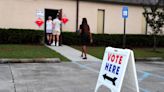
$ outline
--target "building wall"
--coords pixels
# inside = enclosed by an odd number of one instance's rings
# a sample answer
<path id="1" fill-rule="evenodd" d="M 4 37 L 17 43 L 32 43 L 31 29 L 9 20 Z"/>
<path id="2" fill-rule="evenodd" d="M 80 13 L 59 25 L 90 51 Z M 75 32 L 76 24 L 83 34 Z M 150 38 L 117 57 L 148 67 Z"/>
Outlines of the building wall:
<path id="1" fill-rule="evenodd" d="M 97 31 L 97 15 L 98 9 L 104 9 L 105 11 L 105 24 L 104 33 L 113 34 L 122 34 L 123 32 L 123 24 L 124 22 L 122 16 L 122 9 L 123 5 L 108 4 L 100 3 L 86 2 L 82 1 L 80 2 L 79 19 L 80 17 L 79 21 L 81 24 L 81 20 L 84 16 L 85 17 L 88 19 L 89 26 L 90 24 L 91 30 L 94 33 L 98 32 Z M 142 11 L 143 13 L 143 9 L 142 7 L 132 6 L 128 6 L 129 8 L 129 16 L 127 20 L 127 28 L 126 32 L 129 34 L 143 34 L 145 33 L 144 28 L 145 23 L 144 22 L 142 19 L 143 18 Z"/>
<path id="2" fill-rule="evenodd" d="M 35 24 L 36 19 L 37 19 L 36 15 L 36 11 L 38 10 L 51 9 L 62 9 L 63 11 L 63 15 L 65 15 L 69 20 L 67 24 L 63 25 L 63 30 L 66 31 L 75 32 L 76 24 L 76 0 L 0 0 L 0 13 L 1 11 L 0 18 L 1 22 L 0 23 L 0 28 L 8 28 L 35 29 L 44 29 L 44 25 L 40 28 Z M 80 1 L 79 4 L 79 24 L 80 26 L 83 17 L 86 17 L 90 26 L 92 34 L 93 33 L 97 33 L 97 19 L 98 9 L 102 9 L 105 10 L 105 18 L 104 29 L 104 33 L 111 34 L 122 34 L 123 32 L 123 26 L 122 9 L 123 5 L 119 5 L 106 3 L 98 3 L 94 2 Z M 126 33 L 131 34 L 145 34 L 145 22 L 142 13 L 144 11 L 142 7 L 136 6 L 128 6 L 129 8 L 129 16 L 127 20 L 126 31 Z"/>
<path id="3" fill-rule="evenodd" d="M 65 15 L 69 20 L 69 22 L 65 25 L 63 25 L 63 30 L 75 31 L 76 13 L 76 3 L 75 1 L 65 0 L 0 0 L 0 13 L 1 11 L 0 18 L 1 22 L 0 23 L 0 28 L 12 28 L 33 29 L 44 29 L 44 25 L 40 28 L 35 24 L 36 19 L 37 21 L 36 12 L 37 10 L 52 9 L 62 9 L 63 15 Z"/>

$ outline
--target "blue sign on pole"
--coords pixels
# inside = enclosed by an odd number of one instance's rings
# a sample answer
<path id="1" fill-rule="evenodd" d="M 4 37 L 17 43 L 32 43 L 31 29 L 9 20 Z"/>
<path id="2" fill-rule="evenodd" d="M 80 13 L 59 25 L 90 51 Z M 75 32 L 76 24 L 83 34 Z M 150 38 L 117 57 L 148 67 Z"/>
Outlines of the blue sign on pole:
<path id="1" fill-rule="evenodd" d="M 125 5 L 122 9 L 122 16 L 124 19 L 128 18 L 128 7 L 126 6 Z"/>

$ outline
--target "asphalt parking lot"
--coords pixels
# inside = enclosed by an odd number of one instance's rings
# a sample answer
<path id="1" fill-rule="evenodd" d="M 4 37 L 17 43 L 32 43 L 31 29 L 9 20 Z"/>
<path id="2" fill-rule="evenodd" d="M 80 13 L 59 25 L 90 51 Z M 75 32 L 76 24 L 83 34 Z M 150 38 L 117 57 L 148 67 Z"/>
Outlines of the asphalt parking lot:
<path id="1" fill-rule="evenodd" d="M 94 92 L 100 67 L 101 66 L 101 62 L 63 62 L 61 63 L 25 63 L 5 64 L 0 64 L 0 92 Z M 136 64 L 138 80 L 139 82 L 140 92 L 163 92 L 164 88 L 164 62 L 137 62 Z M 104 88 L 100 88 L 99 92 L 111 92 Z"/>

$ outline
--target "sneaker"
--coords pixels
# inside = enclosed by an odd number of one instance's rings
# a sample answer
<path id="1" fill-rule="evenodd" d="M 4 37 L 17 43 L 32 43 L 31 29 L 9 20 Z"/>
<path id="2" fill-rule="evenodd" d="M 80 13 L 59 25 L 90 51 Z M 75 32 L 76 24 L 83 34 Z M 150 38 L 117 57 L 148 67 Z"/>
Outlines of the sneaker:
<path id="1" fill-rule="evenodd" d="M 82 58 L 85 59 L 87 59 L 87 57 Z"/>
<path id="2" fill-rule="evenodd" d="M 51 46 L 51 45 L 50 41 L 47 45 Z"/>
<path id="3" fill-rule="evenodd" d="M 56 46 L 59 46 L 59 42 L 56 42 Z"/>
<path id="4" fill-rule="evenodd" d="M 83 57 L 83 55 L 80 56 Z"/>
<path id="5" fill-rule="evenodd" d="M 55 46 L 55 43 L 54 42 L 50 45 Z"/>

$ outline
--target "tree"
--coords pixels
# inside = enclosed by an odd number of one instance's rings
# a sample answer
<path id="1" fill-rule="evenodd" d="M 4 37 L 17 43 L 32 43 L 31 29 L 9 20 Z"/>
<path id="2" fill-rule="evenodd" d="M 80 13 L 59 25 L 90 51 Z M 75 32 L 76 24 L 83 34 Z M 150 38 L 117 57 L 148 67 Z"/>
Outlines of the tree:
<path id="1" fill-rule="evenodd" d="M 152 32 L 153 38 L 154 39 L 153 42 L 154 42 L 153 45 L 153 50 L 156 51 L 156 43 L 157 45 L 156 35 L 161 34 L 162 34 L 164 30 L 162 30 L 162 29 L 164 25 L 164 7 L 162 7 L 160 7 L 160 2 L 163 0 L 157 0 L 159 1 L 155 4 L 153 4 L 151 5 L 146 7 L 145 5 L 144 8 L 144 13 L 143 14 L 148 25 L 151 27 L 152 31 L 151 34 Z M 162 5 L 163 6 L 164 4 Z"/>

